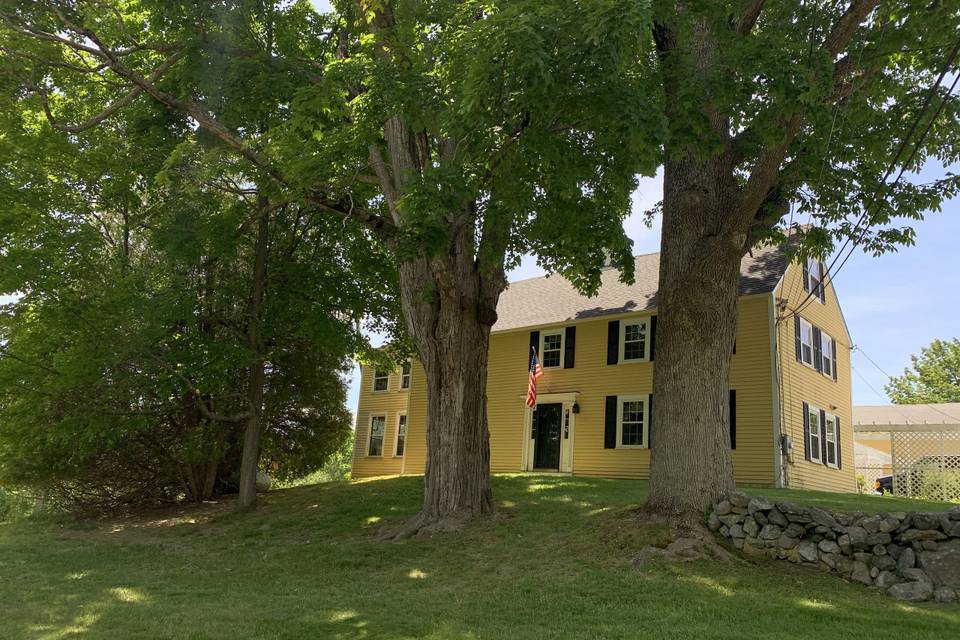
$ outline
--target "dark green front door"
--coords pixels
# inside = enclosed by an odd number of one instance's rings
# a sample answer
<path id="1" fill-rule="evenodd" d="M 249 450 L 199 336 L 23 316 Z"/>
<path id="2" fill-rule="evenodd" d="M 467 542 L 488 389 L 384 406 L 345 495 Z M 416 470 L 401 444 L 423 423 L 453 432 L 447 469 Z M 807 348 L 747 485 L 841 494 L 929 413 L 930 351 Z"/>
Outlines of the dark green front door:
<path id="1" fill-rule="evenodd" d="M 553 404 L 538 404 L 535 409 L 533 419 L 534 459 L 534 468 L 539 469 L 559 470 L 561 435 L 562 403 Z"/>

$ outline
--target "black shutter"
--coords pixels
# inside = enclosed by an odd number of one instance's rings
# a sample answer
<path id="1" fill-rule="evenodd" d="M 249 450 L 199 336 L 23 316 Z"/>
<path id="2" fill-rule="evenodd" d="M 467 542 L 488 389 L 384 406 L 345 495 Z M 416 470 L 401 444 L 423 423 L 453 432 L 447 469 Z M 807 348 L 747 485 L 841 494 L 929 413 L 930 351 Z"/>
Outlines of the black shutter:
<path id="1" fill-rule="evenodd" d="M 809 277 L 808 260 L 804 259 L 802 268 L 803 274 L 803 287 L 804 291 L 809 292 Z"/>
<path id="2" fill-rule="evenodd" d="M 730 437 L 730 446 L 732 450 L 736 450 L 736 390 L 731 389 L 729 392 L 729 415 Z"/>
<path id="3" fill-rule="evenodd" d="M 540 332 L 538 330 L 530 332 L 530 343 L 531 351 L 527 355 L 526 365 L 525 369 L 529 371 L 531 363 L 531 359 L 533 351 L 539 351 Z M 538 358 L 542 355 L 538 353 Z"/>
<path id="4" fill-rule="evenodd" d="M 657 316 L 653 315 L 650 319 L 650 338 L 649 361 L 654 361 L 655 357 L 656 334 L 657 322 Z"/>
<path id="5" fill-rule="evenodd" d="M 647 428 L 647 440 L 646 445 L 648 449 L 651 447 L 654 421 L 653 404 L 653 394 L 649 394 L 647 400 L 648 423 Z"/>
<path id="6" fill-rule="evenodd" d="M 608 323 L 607 365 L 617 364 L 619 360 L 619 345 L 620 323 L 617 319 Z"/>
<path id="7" fill-rule="evenodd" d="M 822 373 L 823 362 L 822 361 L 822 333 L 820 329 L 814 326 L 812 330 L 813 350 L 813 363 L 815 370 Z"/>
<path id="8" fill-rule="evenodd" d="M 809 406 L 807 402 L 802 402 L 804 437 L 804 456 L 805 460 L 811 460 L 810 447 L 810 435 L 809 412 Z"/>
<path id="9" fill-rule="evenodd" d="M 827 464 L 827 442 L 825 424 L 825 411 L 821 409 L 820 412 L 820 429 L 819 433 L 821 446 L 821 463 L 825 465 Z"/>
<path id="10" fill-rule="evenodd" d="M 576 326 L 571 326 L 565 328 L 564 349 L 564 369 L 574 368 L 575 364 Z"/>
<path id="11" fill-rule="evenodd" d="M 607 396 L 605 404 L 605 416 L 604 449 L 612 449 L 616 448 L 616 435 L 617 427 L 616 423 L 617 415 L 617 396 Z"/>
<path id="12" fill-rule="evenodd" d="M 838 469 L 842 469 L 841 443 L 841 439 L 840 418 L 837 416 L 834 417 L 835 422 L 836 444 L 836 460 Z"/>
<path id="13" fill-rule="evenodd" d="M 796 355 L 796 359 L 798 362 L 802 362 L 801 328 L 800 323 L 800 319 L 799 315 L 795 316 L 795 333 Z"/>
<path id="14" fill-rule="evenodd" d="M 820 261 L 819 268 L 820 276 L 818 290 L 818 295 L 821 302 L 825 303 L 826 299 L 825 292 L 826 272 L 824 264 Z"/>
<path id="15" fill-rule="evenodd" d="M 833 338 L 831 338 L 831 350 L 833 362 L 832 365 L 832 376 L 834 381 L 838 380 L 837 379 L 837 373 L 838 357 L 837 353 L 836 340 Z"/>

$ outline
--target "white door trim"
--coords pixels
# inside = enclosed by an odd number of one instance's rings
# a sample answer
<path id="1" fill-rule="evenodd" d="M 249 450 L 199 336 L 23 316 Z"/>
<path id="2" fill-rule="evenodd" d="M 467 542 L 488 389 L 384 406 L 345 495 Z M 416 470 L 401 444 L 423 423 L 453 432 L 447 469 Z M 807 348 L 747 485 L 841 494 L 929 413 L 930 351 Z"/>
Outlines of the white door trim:
<path id="1" fill-rule="evenodd" d="M 576 415 L 573 411 L 573 405 L 578 402 L 579 392 L 569 392 L 567 393 L 556 393 L 538 394 L 537 399 L 537 404 L 562 404 L 561 421 L 561 443 L 559 471 L 565 473 L 573 473 L 573 448 L 575 432 L 575 423 Z M 532 431 L 532 422 L 533 410 L 529 407 L 525 407 L 522 434 L 521 461 L 521 470 L 531 472 L 534 468 L 534 446 Z"/>

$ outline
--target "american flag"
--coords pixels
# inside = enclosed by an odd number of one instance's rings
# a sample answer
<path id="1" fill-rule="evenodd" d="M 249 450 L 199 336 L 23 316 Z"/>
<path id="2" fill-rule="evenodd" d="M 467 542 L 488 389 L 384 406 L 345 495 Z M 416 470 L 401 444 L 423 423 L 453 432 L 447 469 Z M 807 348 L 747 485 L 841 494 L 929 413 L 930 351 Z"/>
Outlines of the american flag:
<path id="1" fill-rule="evenodd" d="M 530 363 L 528 385 L 528 390 L 526 400 L 526 405 L 531 408 L 535 407 L 537 394 L 537 380 L 543 376 L 543 370 L 535 350 L 533 350 Z"/>

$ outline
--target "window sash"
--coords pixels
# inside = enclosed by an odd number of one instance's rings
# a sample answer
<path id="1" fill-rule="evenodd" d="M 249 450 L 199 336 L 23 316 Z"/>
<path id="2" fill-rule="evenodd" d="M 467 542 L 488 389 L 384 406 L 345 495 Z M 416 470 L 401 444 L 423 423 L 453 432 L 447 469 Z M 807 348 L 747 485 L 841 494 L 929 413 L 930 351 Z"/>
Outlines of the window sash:
<path id="1" fill-rule="evenodd" d="M 838 435 L 836 429 L 836 419 L 834 415 L 830 414 L 825 414 L 824 427 L 827 455 L 827 459 L 825 462 L 828 466 L 837 468 L 837 458 L 836 454 L 837 448 L 837 439 Z"/>
<path id="2" fill-rule="evenodd" d="M 398 417 L 398 421 L 397 436 L 395 450 L 395 457 L 403 457 L 405 450 L 405 441 L 407 429 L 407 418 L 406 414 L 400 414 Z"/>
<path id="3" fill-rule="evenodd" d="M 801 361 L 805 364 L 813 367 L 813 325 L 802 318 L 801 317 L 800 322 Z"/>
<path id="4" fill-rule="evenodd" d="M 377 392 L 382 391 L 387 391 L 389 387 L 389 372 L 375 369 L 373 379 L 373 391 Z"/>
<path id="5" fill-rule="evenodd" d="M 641 320 L 621 322 L 620 333 L 620 343 L 619 358 L 620 362 L 638 362 L 647 360 L 647 355 L 648 319 L 641 319 Z"/>
<path id="6" fill-rule="evenodd" d="M 630 396 L 619 396 L 617 402 L 617 448 L 632 448 L 643 449 L 647 448 L 648 439 L 649 411 L 648 395 L 632 395 Z"/>
<path id="7" fill-rule="evenodd" d="M 822 373 L 828 377 L 833 377 L 833 368 L 835 365 L 835 357 L 832 351 L 832 339 L 830 335 L 821 330 Z"/>
<path id="8" fill-rule="evenodd" d="M 386 415 L 377 415 L 371 417 L 369 434 L 368 451 L 368 456 L 383 456 L 383 442 L 386 423 Z"/>
<path id="9" fill-rule="evenodd" d="M 541 339 L 540 360 L 542 368 L 559 368 L 563 366 L 564 331 L 551 331 L 541 333 Z"/>
<path id="10" fill-rule="evenodd" d="M 411 373 L 411 367 L 410 363 L 403 363 L 401 370 L 401 376 L 400 389 L 407 389 L 410 387 Z"/>
<path id="11" fill-rule="evenodd" d="M 808 275 L 808 291 L 812 292 L 819 302 L 819 290 L 822 279 L 822 275 L 820 271 L 820 262 L 813 259 L 808 259 L 807 267 Z"/>
<path id="12" fill-rule="evenodd" d="M 810 451 L 810 460 L 816 462 L 821 463 L 821 440 L 820 417 L 820 409 L 810 406 L 808 412 L 809 429 Z"/>

